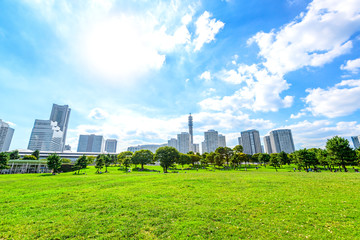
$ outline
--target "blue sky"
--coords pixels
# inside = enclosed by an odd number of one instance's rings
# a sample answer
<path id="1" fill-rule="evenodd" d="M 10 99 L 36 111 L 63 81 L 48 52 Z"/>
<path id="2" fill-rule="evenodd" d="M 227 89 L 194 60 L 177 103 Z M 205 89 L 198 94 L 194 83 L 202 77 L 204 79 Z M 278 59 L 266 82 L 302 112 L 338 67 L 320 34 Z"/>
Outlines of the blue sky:
<path id="1" fill-rule="evenodd" d="M 187 115 L 191 112 L 194 117 L 195 143 L 203 142 L 203 131 L 214 129 L 226 135 L 228 146 L 235 146 L 242 130 L 258 129 L 262 137 L 274 128 L 292 128 L 296 148 L 309 147 L 323 147 L 327 139 L 335 135 L 347 137 L 360 134 L 359 112 L 360 104 L 360 2 L 356 0 L 295 0 L 209 1 L 91 0 L 87 1 L 5 0 L 0 2 L 0 118 L 12 124 L 15 129 L 11 149 L 23 149 L 27 147 L 34 119 L 49 119 L 52 103 L 69 104 L 72 109 L 67 142 L 76 150 L 79 133 L 96 133 L 119 139 L 119 149 L 124 150 L 131 145 L 150 143 L 164 143 L 181 131 L 187 131 Z"/>

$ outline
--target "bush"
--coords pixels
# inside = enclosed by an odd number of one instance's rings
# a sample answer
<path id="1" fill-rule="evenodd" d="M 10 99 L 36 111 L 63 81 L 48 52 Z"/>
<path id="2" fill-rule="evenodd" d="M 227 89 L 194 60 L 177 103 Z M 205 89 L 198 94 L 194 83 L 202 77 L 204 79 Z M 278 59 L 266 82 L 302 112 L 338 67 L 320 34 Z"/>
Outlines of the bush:
<path id="1" fill-rule="evenodd" d="M 67 163 L 63 163 L 60 168 L 59 171 L 62 172 L 71 172 L 75 170 L 73 170 L 74 164 Z"/>

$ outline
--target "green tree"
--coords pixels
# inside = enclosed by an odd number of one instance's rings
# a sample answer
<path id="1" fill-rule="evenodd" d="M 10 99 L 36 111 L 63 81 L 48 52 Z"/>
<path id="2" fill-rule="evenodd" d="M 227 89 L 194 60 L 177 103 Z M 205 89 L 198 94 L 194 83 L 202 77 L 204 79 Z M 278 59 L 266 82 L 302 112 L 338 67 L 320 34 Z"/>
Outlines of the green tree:
<path id="1" fill-rule="evenodd" d="M 303 149 L 301 149 L 294 152 L 296 160 L 296 163 L 298 167 L 299 168 L 303 167 L 304 169 L 305 170 L 311 167 L 312 166 L 315 168 L 317 164 L 317 160 L 316 155 L 313 151 L 311 151 L 305 148 Z"/>
<path id="2" fill-rule="evenodd" d="M 139 150 L 141 151 L 136 151 L 132 157 L 132 163 L 136 165 L 136 164 L 140 164 L 142 170 L 144 169 L 144 165 L 149 164 L 153 162 L 153 153 L 149 150 Z"/>
<path id="3" fill-rule="evenodd" d="M 191 163 L 191 159 L 189 155 L 187 154 L 179 153 L 180 155 L 176 162 L 178 164 L 182 166 L 183 169 L 184 167 L 184 165 L 189 164 Z"/>
<path id="4" fill-rule="evenodd" d="M 251 160 L 252 163 L 259 163 L 259 155 L 263 153 L 256 153 L 252 155 Z"/>
<path id="5" fill-rule="evenodd" d="M 96 157 L 94 156 L 87 156 L 86 160 L 87 158 L 87 165 L 89 165 L 94 164 Z"/>
<path id="6" fill-rule="evenodd" d="M 131 162 L 131 157 L 132 159 L 133 152 L 129 151 L 125 151 L 120 153 L 119 153 L 118 157 L 117 155 L 118 162 L 121 166 L 122 163 L 126 168 L 126 169 L 130 166 Z"/>
<path id="7" fill-rule="evenodd" d="M 280 164 L 279 160 L 278 155 L 277 153 L 272 153 L 271 155 L 270 153 L 270 158 L 269 165 L 274 167 L 276 170 L 277 171 L 278 171 L 277 168 L 280 168 Z"/>
<path id="8" fill-rule="evenodd" d="M 35 156 L 31 155 L 24 155 L 23 160 L 37 160 Z"/>
<path id="9" fill-rule="evenodd" d="M 223 164 L 225 163 L 225 160 L 222 154 L 216 153 L 215 154 L 214 158 L 215 164 L 216 165 L 220 167 L 224 165 Z"/>
<path id="10" fill-rule="evenodd" d="M 10 155 L 10 159 L 14 160 L 15 159 L 20 159 L 19 152 L 18 150 L 15 150 L 11 152 Z"/>
<path id="11" fill-rule="evenodd" d="M 36 159 L 37 160 L 39 160 L 40 156 L 40 154 L 39 150 L 35 150 L 32 154 Z"/>
<path id="12" fill-rule="evenodd" d="M 346 172 L 347 170 L 346 165 L 352 165 L 355 163 L 356 157 L 355 151 L 350 147 L 349 142 L 348 140 L 338 136 L 335 136 L 334 138 L 328 139 L 326 145 L 326 149 L 331 159 L 336 165 L 341 166 Z"/>
<path id="13" fill-rule="evenodd" d="M 9 168 L 8 165 L 9 158 L 10 158 L 8 153 L 4 152 L 1 152 L 0 155 L 0 171 L 1 169 L 5 169 Z"/>
<path id="14" fill-rule="evenodd" d="M 258 155 L 258 159 L 259 163 L 263 164 L 266 168 L 266 164 L 269 163 L 270 159 L 270 155 L 266 153 L 262 153 Z"/>
<path id="15" fill-rule="evenodd" d="M 95 168 L 97 169 L 96 173 L 100 173 L 101 169 L 104 167 L 105 163 L 104 155 L 102 154 L 101 154 L 97 156 L 95 162 Z"/>
<path id="16" fill-rule="evenodd" d="M 242 153 L 243 151 L 243 146 L 241 145 L 236 145 L 233 149 L 234 153 Z"/>
<path id="17" fill-rule="evenodd" d="M 50 155 L 47 158 L 47 164 L 48 168 L 52 170 L 53 174 L 57 174 L 56 173 L 61 167 L 62 161 L 60 157 L 61 156 L 59 156 L 55 153 Z"/>
<path id="18" fill-rule="evenodd" d="M 174 165 L 175 162 L 177 162 L 180 155 L 179 153 L 175 148 L 167 146 L 165 146 L 157 149 L 155 154 L 154 156 L 154 160 L 160 162 L 160 165 L 163 169 L 165 174 L 166 173 L 167 173 L 168 168 Z"/>
<path id="19" fill-rule="evenodd" d="M 225 161 L 229 167 L 229 165 L 231 160 L 231 156 L 232 157 L 234 153 L 233 149 L 232 149 L 228 147 L 224 147 L 224 151 L 225 149 L 224 153 Z"/>
<path id="20" fill-rule="evenodd" d="M 71 163 L 72 161 L 70 159 L 66 158 L 62 158 L 62 163 Z"/>
<path id="21" fill-rule="evenodd" d="M 215 153 L 213 152 L 209 153 L 208 153 L 206 157 L 206 161 L 210 164 L 214 165 L 215 168 Z"/>
<path id="22" fill-rule="evenodd" d="M 84 155 L 80 157 L 76 160 L 74 167 L 78 172 L 79 175 L 81 169 L 85 169 L 86 168 L 88 164 L 88 160 L 86 156 Z"/>
<path id="23" fill-rule="evenodd" d="M 198 155 L 190 152 L 190 155 L 189 153 L 187 154 L 190 158 L 190 162 L 194 167 L 195 165 L 195 163 L 200 162 L 201 156 Z"/>
<path id="24" fill-rule="evenodd" d="M 290 159 L 287 154 L 288 153 L 286 153 L 283 151 L 281 152 L 276 156 L 280 159 L 279 160 L 280 165 L 283 165 L 290 164 Z"/>
<path id="25" fill-rule="evenodd" d="M 103 156 L 104 160 L 105 168 L 105 173 L 109 173 L 108 172 L 107 168 L 111 165 L 112 161 L 112 159 L 110 155 L 111 154 L 108 154 Z"/>

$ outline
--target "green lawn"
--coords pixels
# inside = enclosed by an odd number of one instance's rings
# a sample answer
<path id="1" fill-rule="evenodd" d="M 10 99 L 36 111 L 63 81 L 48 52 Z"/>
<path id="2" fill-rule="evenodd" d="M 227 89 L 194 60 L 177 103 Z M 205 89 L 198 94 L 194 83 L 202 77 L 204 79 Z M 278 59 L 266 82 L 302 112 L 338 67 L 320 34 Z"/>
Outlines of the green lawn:
<path id="1" fill-rule="evenodd" d="M 0 239 L 120 239 L 237 239 L 241 238 L 266 239 L 359 239 L 360 204 L 360 173 L 339 173 L 324 172 L 318 173 L 290 172 L 291 168 L 283 169 L 278 172 L 271 168 L 247 171 L 222 171 L 190 170 L 167 174 L 151 172 L 137 172 L 125 173 L 117 168 L 109 168 L 110 173 L 94 175 L 95 169 L 91 166 L 86 175 L 76 175 L 65 173 L 56 176 L 35 174 L 0 175 Z"/>

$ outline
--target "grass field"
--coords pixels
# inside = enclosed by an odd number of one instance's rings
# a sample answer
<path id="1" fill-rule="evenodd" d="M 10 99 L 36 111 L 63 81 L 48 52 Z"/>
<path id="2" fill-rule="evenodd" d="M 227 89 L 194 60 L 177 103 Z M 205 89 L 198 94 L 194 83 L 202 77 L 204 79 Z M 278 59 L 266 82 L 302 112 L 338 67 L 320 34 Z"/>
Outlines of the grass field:
<path id="1" fill-rule="evenodd" d="M 360 204 L 360 175 L 356 173 L 339 173 L 324 172 L 318 173 L 290 172 L 285 169 L 279 172 L 261 169 L 249 171 L 218 171 L 212 172 L 204 170 L 165 174 L 152 172 L 136 172 L 126 173 L 115 167 L 109 168 L 110 173 L 102 174 L 94 174 L 95 170 L 91 166 L 86 175 L 73 175 L 73 173 L 63 173 L 57 176 L 33 174 L 0 175 L 0 239 L 120 239 L 237 239 L 241 238 L 268 239 L 359 239 Z"/>

